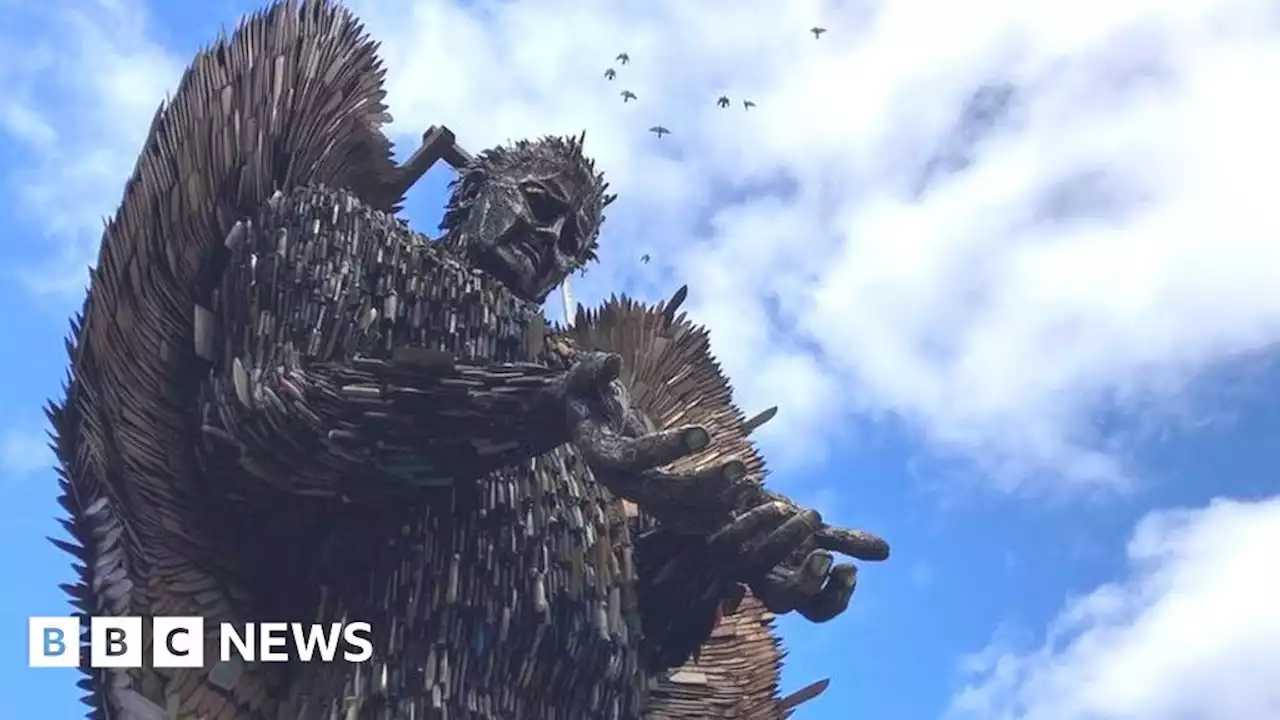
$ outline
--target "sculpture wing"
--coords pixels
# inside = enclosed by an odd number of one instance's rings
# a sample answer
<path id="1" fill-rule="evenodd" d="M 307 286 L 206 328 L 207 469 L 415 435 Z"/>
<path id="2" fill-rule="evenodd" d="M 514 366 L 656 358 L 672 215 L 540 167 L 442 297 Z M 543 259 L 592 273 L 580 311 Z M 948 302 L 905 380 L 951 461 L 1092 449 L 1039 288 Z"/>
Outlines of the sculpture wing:
<path id="1" fill-rule="evenodd" d="M 78 584 L 65 587 L 79 612 L 92 615 L 197 614 L 213 623 L 237 618 L 235 571 L 193 519 L 201 510 L 189 404 L 201 367 L 193 351 L 194 308 L 212 285 L 222 241 L 235 221 L 251 214 L 276 191 L 315 183 L 344 186 L 388 207 L 399 198 L 378 197 L 382 177 L 391 166 L 391 145 L 378 129 L 387 119 L 377 48 L 354 17 L 329 0 L 286 1 L 246 18 L 234 34 L 201 52 L 187 69 L 173 97 L 158 109 L 116 215 L 108 222 L 83 309 L 73 321 L 67 348 L 71 364 L 63 398 L 49 407 L 61 469 L 61 503 L 71 518 L 63 521 L 74 542 L 56 542 L 77 557 Z M 92 718 L 210 717 L 259 718 L 271 716 L 264 670 L 224 667 L 205 678 L 205 671 L 89 670 L 81 683 Z"/>
<path id="2" fill-rule="evenodd" d="M 700 651 L 699 657 L 659 677 L 651 692 L 643 720 L 699 720 L 703 718 L 741 718 L 753 720 L 784 720 L 792 714 L 778 697 L 781 674 L 785 652 L 774 625 L 774 615 L 748 594 L 737 610 L 721 619 Z"/>
<path id="3" fill-rule="evenodd" d="M 622 380 L 629 386 L 633 402 L 643 409 L 659 428 L 698 423 L 706 427 L 714 439 L 712 445 L 702 452 L 679 461 L 670 467 L 681 473 L 693 472 L 736 458 L 746 463 L 749 476 L 762 480 L 766 473 L 765 460 L 748 436 L 751 429 L 747 417 L 733 403 L 731 384 L 711 352 L 709 330 L 690 322 L 683 313 L 674 315 L 683 296 L 681 291 L 674 302 L 646 305 L 625 296 L 614 296 L 597 309 L 585 310 L 580 305 L 575 322 L 567 331 L 578 347 L 616 352 L 623 357 Z"/>

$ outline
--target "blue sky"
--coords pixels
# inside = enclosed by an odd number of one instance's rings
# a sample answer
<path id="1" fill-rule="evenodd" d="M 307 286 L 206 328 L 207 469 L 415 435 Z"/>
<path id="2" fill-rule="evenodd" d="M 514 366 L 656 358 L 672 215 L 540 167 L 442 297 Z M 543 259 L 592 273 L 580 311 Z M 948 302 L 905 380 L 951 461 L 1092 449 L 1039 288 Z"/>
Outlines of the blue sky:
<path id="1" fill-rule="evenodd" d="M 575 298 L 590 303 L 619 288 L 656 300 L 688 281 L 693 315 L 708 325 L 747 411 L 782 406 L 763 438 L 777 485 L 841 523 L 880 532 L 894 544 L 890 562 L 863 568 L 852 610 L 823 627 L 786 619 L 787 690 L 830 675 L 833 685 L 800 718 L 1257 719 L 1280 717 L 1280 613 L 1263 602 L 1280 594 L 1268 549 L 1280 542 L 1275 342 L 1280 336 L 1273 188 L 1280 103 L 1256 89 L 1280 68 L 1273 16 L 1261 0 L 1077 3 L 1048 0 L 1031 16 L 1012 0 L 954 12 L 935 2 L 797 2 L 784 11 L 749 0 L 737 12 L 676 2 L 581 5 L 552 0 L 497 4 L 368 0 L 354 5 L 384 44 L 394 125 L 406 153 L 425 126 L 446 122 L 472 151 L 512 137 L 588 129 L 588 143 L 621 196 L 604 230 L 603 264 L 575 285 Z M 15 4 L 0 2 L 20 19 L 0 32 L 0 175 L 0 251 L 4 385 L 0 385 L 0 497 L 10 519 L 0 527 L 0 576 L 12 578 L 0 605 L 0 714 L 59 718 L 79 711 L 73 673 L 25 668 L 26 616 L 68 612 L 57 583 L 70 579 L 69 560 L 42 539 L 57 532 L 54 477 L 43 441 L 42 402 L 56 394 L 65 367 L 61 341 L 96 246 L 101 218 L 113 210 L 151 113 L 194 51 L 255 4 L 223 2 L 198 6 L 125 0 Z M 414 189 L 406 214 L 423 231 L 436 227 L 449 174 L 439 170 Z M 749 114 L 714 107 L 720 93 L 758 102 Z M 633 57 L 611 86 L 600 75 L 622 49 Z M 675 131 L 660 144 L 642 130 L 658 121 Z M 640 98 L 623 109 L 616 94 L 624 85 Z M 814 23 L 830 28 L 819 42 L 804 32 Z"/>

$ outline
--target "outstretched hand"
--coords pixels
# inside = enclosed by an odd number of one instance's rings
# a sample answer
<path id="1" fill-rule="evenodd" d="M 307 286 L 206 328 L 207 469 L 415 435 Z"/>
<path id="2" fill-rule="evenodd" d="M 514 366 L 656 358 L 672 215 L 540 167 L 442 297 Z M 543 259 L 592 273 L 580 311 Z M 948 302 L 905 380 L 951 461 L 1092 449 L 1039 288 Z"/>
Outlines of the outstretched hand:
<path id="1" fill-rule="evenodd" d="M 734 459 L 688 475 L 656 469 L 708 448 L 712 439 L 704 427 L 693 425 L 656 432 L 642 412 L 632 406 L 627 389 L 618 380 L 622 361 L 616 354 L 582 353 L 565 377 L 563 395 L 573 440 L 600 482 L 617 496 L 635 502 L 669 531 L 705 535 L 707 548 L 725 583 L 746 585 L 773 612 L 782 614 L 794 611 L 814 622 L 827 622 L 846 610 L 856 586 L 857 568 L 851 563 L 836 563 L 837 554 L 864 561 L 887 560 L 890 548 L 884 540 L 867 532 L 828 525 L 817 511 L 800 507 L 787 497 L 765 490 L 758 480 L 747 477 L 746 464 Z M 676 558 L 653 581 L 662 584 L 664 575 L 677 571 L 681 563 Z"/>
<path id="2" fill-rule="evenodd" d="M 733 523 L 710 537 L 708 543 L 714 557 L 724 558 L 730 578 L 750 587 L 754 595 L 771 611 L 780 614 L 796 611 L 812 622 L 827 622 L 846 610 L 856 587 L 857 567 L 851 563 L 836 563 L 836 553 L 864 561 L 883 561 L 889 557 L 889 546 L 884 540 L 870 533 L 828 525 L 815 510 L 801 508 L 784 496 L 762 491 L 761 499 L 766 501 L 739 515 Z"/>
<path id="3" fill-rule="evenodd" d="M 725 598 L 726 611 L 733 611 L 747 586 L 769 610 L 779 615 L 795 611 L 813 622 L 826 622 L 847 610 L 856 586 L 857 569 L 851 562 L 836 563 L 837 554 L 864 561 L 881 561 L 889 558 L 889 544 L 873 534 L 826 524 L 817 511 L 800 507 L 790 499 L 756 486 L 757 490 L 746 502 L 746 509 L 737 513 L 720 529 L 705 536 L 705 542 L 667 560 L 650 580 L 656 585 L 665 585 L 690 569 L 696 576 L 713 568 L 714 585 L 722 589 L 707 592 Z"/>
<path id="4" fill-rule="evenodd" d="M 562 391 L 573 441 L 600 482 L 618 496 L 636 502 L 660 518 L 667 507 L 698 508 L 726 507 L 724 500 L 746 476 L 745 465 L 735 459 L 696 475 L 674 475 L 654 470 L 709 447 L 712 438 L 705 428 L 695 425 L 655 431 L 641 412 L 632 406 L 627 388 L 617 379 L 621 370 L 621 357 L 611 353 L 589 352 L 580 355 L 566 375 Z"/>

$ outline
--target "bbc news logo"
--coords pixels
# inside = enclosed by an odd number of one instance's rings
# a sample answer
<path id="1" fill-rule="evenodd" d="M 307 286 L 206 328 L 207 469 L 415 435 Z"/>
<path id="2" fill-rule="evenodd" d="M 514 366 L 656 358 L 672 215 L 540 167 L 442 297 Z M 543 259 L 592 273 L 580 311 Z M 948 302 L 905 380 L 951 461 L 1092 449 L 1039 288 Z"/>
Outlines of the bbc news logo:
<path id="1" fill-rule="evenodd" d="M 219 662 L 228 662 L 238 659 L 248 662 L 334 662 L 338 659 L 353 663 L 365 662 L 372 657 L 371 626 L 366 622 L 318 624 L 268 622 L 237 625 L 220 623 L 218 636 Z M 137 668 L 143 666 L 143 617 L 94 616 L 89 619 L 90 668 Z M 205 623 L 202 617 L 162 617 L 151 617 L 151 665 L 160 668 L 197 668 L 205 666 Z M 81 622 L 78 617 L 29 617 L 29 667 L 77 667 L 81 665 Z"/>

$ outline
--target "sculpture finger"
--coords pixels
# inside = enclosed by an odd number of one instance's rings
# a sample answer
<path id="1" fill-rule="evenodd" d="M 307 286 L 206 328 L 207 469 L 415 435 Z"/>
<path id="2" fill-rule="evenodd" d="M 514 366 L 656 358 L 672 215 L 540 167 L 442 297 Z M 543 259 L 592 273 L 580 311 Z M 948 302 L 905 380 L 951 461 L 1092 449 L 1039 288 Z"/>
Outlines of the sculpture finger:
<path id="1" fill-rule="evenodd" d="M 883 561 L 889 557 L 890 551 L 888 543 L 883 539 L 869 532 L 826 526 L 814 534 L 814 543 L 817 547 L 846 555 L 856 559 L 868 561 Z"/>
<path id="2" fill-rule="evenodd" d="M 827 622 L 841 614 L 847 609 L 856 588 L 857 570 L 852 564 L 840 564 L 831 569 L 826 584 L 819 593 L 801 601 L 795 608 L 801 615 L 812 622 L 819 623 Z"/>
<path id="3" fill-rule="evenodd" d="M 784 615 L 796 609 L 797 598 L 787 587 L 790 571 L 779 568 L 764 577 L 753 581 L 748 584 L 753 594 L 764 606 L 768 610 L 777 615 Z"/>
<path id="4" fill-rule="evenodd" d="M 708 539 L 708 547 L 714 555 L 723 556 L 735 553 L 746 545 L 749 540 L 758 536 L 762 531 L 775 529 L 790 518 L 794 509 L 784 503 L 775 501 L 764 504 L 751 509 L 737 517 L 731 524 L 711 535 Z"/>
<path id="5" fill-rule="evenodd" d="M 811 538 L 813 534 L 823 527 L 820 513 L 810 509 L 798 512 L 766 537 L 764 541 L 753 549 L 745 559 L 742 569 L 742 577 L 750 578 L 762 576 L 780 564 Z"/>
<path id="6" fill-rule="evenodd" d="M 808 555 L 798 568 L 793 570 L 783 567 L 775 567 L 762 578 L 752 583 L 751 587 L 758 596 L 767 599 L 766 605 L 775 613 L 787 613 L 811 601 L 822 592 L 834 561 L 833 555 L 825 551 L 814 551 Z"/>
<path id="7" fill-rule="evenodd" d="M 711 442 L 710 434 L 701 426 L 690 426 L 660 431 L 633 438 L 626 437 L 609 426 L 609 422 L 592 413 L 590 403 L 585 399 L 573 398 L 567 402 L 574 441 L 590 463 L 600 469 L 618 472 L 638 472 L 668 464 L 688 455 L 705 449 Z"/>
<path id="8" fill-rule="evenodd" d="M 614 494 L 636 503 L 666 521 L 664 510 L 673 510 L 682 515 L 710 513 L 719 523 L 720 512 L 729 513 L 731 505 L 723 499 L 745 475 L 745 467 L 735 461 L 689 475 L 667 473 L 656 470 L 641 472 L 597 472 L 597 479 L 606 485 Z"/>
<path id="9" fill-rule="evenodd" d="M 793 588 L 798 595 L 806 597 L 816 595 L 821 592 L 828 579 L 828 575 L 835 563 L 833 554 L 823 550 L 816 550 L 810 552 L 798 569 L 792 573 L 789 579 L 789 586 Z"/>
<path id="10" fill-rule="evenodd" d="M 746 476 L 747 468 L 743 462 L 735 459 L 716 466 L 710 466 L 689 474 L 674 474 L 655 472 L 647 473 L 683 489 L 680 499 L 693 506 L 730 512 L 737 500 L 737 492 L 745 484 L 749 483 Z"/>

